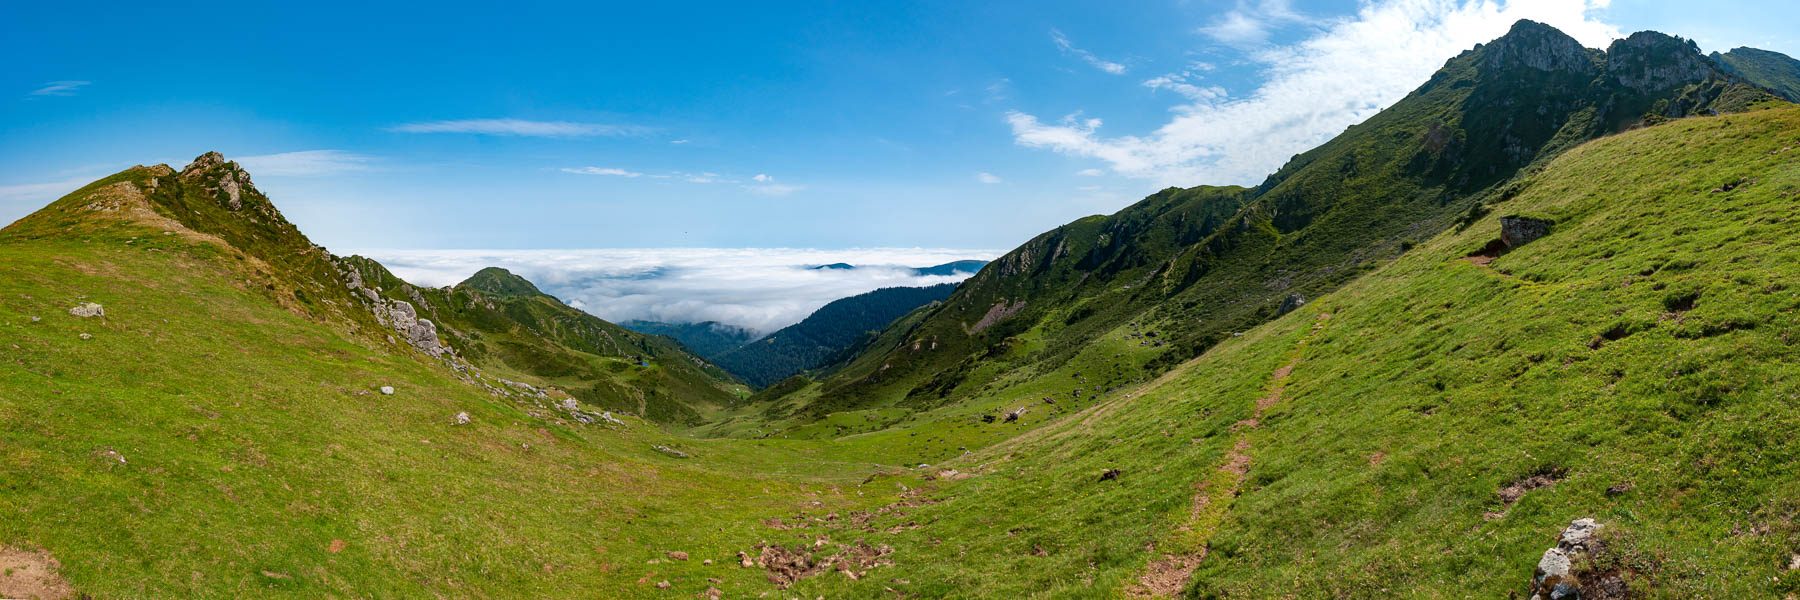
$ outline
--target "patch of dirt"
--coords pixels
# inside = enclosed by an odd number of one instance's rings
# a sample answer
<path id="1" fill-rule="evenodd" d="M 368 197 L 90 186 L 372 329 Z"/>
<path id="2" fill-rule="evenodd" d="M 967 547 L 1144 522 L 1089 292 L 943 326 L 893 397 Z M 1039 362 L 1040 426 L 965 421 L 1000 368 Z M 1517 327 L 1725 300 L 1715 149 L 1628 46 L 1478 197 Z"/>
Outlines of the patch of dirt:
<path id="1" fill-rule="evenodd" d="M 998 322 L 1016 314 L 1026 308 L 1026 302 L 1021 299 L 1009 304 L 1005 299 L 1001 299 L 972 327 L 968 328 L 967 333 L 971 335 L 978 333 Z"/>
<path id="2" fill-rule="evenodd" d="M 1484 513 L 1484 519 L 1491 520 L 1504 517 L 1511 506 L 1528 493 L 1534 490 L 1552 487 L 1563 477 L 1563 472 L 1559 470 L 1547 470 L 1516 480 L 1496 491 L 1496 495 L 1502 504 L 1502 509 L 1497 512 L 1490 512 Z"/>
<path id="3" fill-rule="evenodd" d="M 1128 595 L 1135 597 L 1174 597 L 1183 591 L 1205 554 L 1204 550 L 1199 553 L 1191 555 L 1166 555 L 1163 559 L 1151 562 L 1134 587 L 1128 591 Z"/>
<path id="4" fill-rule="evenodd" d="M 766 544 L 757 546 L 759 553 L 753 564 L 767 570 L 767 580 L 780 589 L 786 589 L 796 581 L 836 570 L 851 580 L 861 579 L 870 569 L 893 564 L 887 557 L 894 551 L 886 545 L 875 547 L 860 542 L 853 546 L 838 546 L 837 553 L 827 554 L 816 551 L 817 543 L 813 548 L 803 545 L 790 548 L 778 545 Z"/>
<path id="5" fill-rule="evenodd" d="M 57 573 L 61 566 L 47 551 L 28 551 L 0 545 L 0 598 L 34 598 L 40 600 L 62 600 L 74 597 L 74 592 L 68 582 Z"/>
<path id="6" fill-rule="evenodd" d="M 1482 249 L 1459 259 L 1478 266 L 1487 266 L 1494 260 L 1506 252 L 1508 249 L 1503 241 L 1499 239 L 1494 239 L 1486 244 Z"/>

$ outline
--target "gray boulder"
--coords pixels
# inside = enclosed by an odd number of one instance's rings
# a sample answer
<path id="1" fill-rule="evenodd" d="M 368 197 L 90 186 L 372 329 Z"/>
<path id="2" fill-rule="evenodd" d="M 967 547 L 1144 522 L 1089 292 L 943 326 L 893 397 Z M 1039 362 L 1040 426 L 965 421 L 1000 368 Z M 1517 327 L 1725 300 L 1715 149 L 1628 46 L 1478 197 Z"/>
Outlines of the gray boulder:
<path id="1" fill-rule="evenodd" d="M 1278 308 L 1278 314 L 1284 315 L 1303 306 L 1307 301 L 1301 294 L 1293 293 L 1285 297 L 1280 304 Z"/>
<path id="2" fill-rule="evenodd" d="M 1501 241 L 1509 248 L 1515 248 L 1540 238 L 1549 232 L 1551 225 L 1550 221 L 1525 217 L 1512 216 L 1500 218 L 1501 234 Z"/>
<path id="3" fill-rule="evenodd" d="M 1594 518 L 1576 519 L 1562 532 L 1556 545 L 1544 552 L 1535 570 L 1531 590 L 1531 600 L 1574 600 L 1580 597 L 1580 580 L 1573 572 L 1576 561 L 1597 547 L 1595 536 L 1601 526 Z"/>
<path id="4" fill-rule="evenodd" d="M 104 317 L 105 313 L 101 304 L 90 302 L 85 302 L 69 309 L 69 313 L 74 316 L 84 318 L 99 317 Z"/>

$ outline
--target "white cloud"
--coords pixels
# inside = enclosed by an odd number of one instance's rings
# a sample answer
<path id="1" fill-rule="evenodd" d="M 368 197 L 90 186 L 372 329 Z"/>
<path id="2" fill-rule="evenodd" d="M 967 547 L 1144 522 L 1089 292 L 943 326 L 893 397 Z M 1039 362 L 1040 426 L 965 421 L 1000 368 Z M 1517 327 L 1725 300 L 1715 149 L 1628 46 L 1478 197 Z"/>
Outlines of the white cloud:
<path id="1" fill-rule="evenodd" d="M 1063 33 L 1056 29 L 1050 29 L 1050 35 L 1053 41 L 1063 52 L 1076 56 L 1099 70 L 1116 75 L 1126 73 L 1125 65 L 1105 60 L 1098 57 L 1086 50 L 1075 47 Z"/>
<path id="2" fill-rule="evenodd" d="M 805 186 L 778 184 L 768 184 L 764 185 L 747 185 L 742 187 L 747 190 L 756 194 L 768 196 L 785 196 L 805 189 Z"/>
<path id="3" fill-rule="evenodd" d="M 614 322 L 636 319 L 682 322 L 717 321 L 765 333 L 793 324 L 828 302 L 883 287 L 932 285 L 962 280 L 964 276 L 917 276 L 909 268 L 931 266 L 961 259 L 990 259 L 1001 254 L 996 250 L 908 249 L 879 248 L 839 250 L 789 249 L 604 249 L 576 250 L 365 250 L 354 252 L 375 258 L 404 279 L 418 285 L 436 286 L 453 285 L 486 266 L 500 266 L 534 282 L 545 291 L 584 311 Z M 838 261 L 859 266 L 849 270 L 809 268 Z"/>
<path id="4" fill-rule="evenodd" d="M 241 157 L 233 159 L 254 176 L 317 176 L 369 170 L 373 157 L 337 150 L 311 150 Z"/>
<path id="5" fill-rule="evenodd" d="M 1518 19 L 1533 19 L 1555 26 L 1589 46 L 1602 46 L 1621 35 L 1615 27 L 1589 18 L 1589 11 L 1605 6 L 1605 0 L 1392 0 L 1365 4 L 1356 14 L 1324 24 L 1318 34 L 1292 45 L 1262 49 L 1250 57 L 1261 65 L 1266 79 L 1247 97 L 1203 96 L 1172 108 L 1173 119 L 1147 134 L 1104 137 L 1098 133 L 1103 120 L 1074 114 L 1052 123 L 1017 110 L 1006 113 L 1017 144 L 1105 160 L 1115 172 L 1168 185 L 1257 183 L 1294 155 L 1318 145 L 1404 97 L 1423 82 L 1451 56 L 1504 34 Z"/>
<path id="6" fill-rule="evenodd" d="M 1199 32 L 1228 45 L 1243 47 L 1259 46 L 1266 43 L 1272 29 L 1283 25 L 1311 23 L 1312 19 L 1292 8 L 1289 0 L 1261 0 L 1253 6 L 1244 0 L 1239 0 L 1237 8 L 1222 15 L 1207 26 L 1199 28 Z"/>
<path id="7" fill-rule="evenodd" d="M 1076 172 L 1076 175 L 1083 176 L 1100 176 L 1104 175 L 1104 171 L 1096 168 L 1088 168 Z"/>
<path id="8" fill-rule="evenodd" d="M 1203 72 L 1213 70 L 1212 64 L 1201 62 L 1193 62 L 1182 70 L 1157 77 L 1144 81 L 1142 85 L 1153 90 L 1168 89 L 1194 101 L 1210 101 L 1225 98 L 1228 94 L 1227 90 L 1218 86 L 1201 86 L 1197 84 L 1204 77 Z"/>
<path id="9" fill-rule="evenodd" d="M 66 80 L 48 82 L 42 87 L 33 91 L 28 95 L 37 96 L 74 96 L 80 88 L 90 85 L 90 81 L 79 81 Z"/>
<path id="10" fill-rule="evenodd" d="M 758 182 L 764 182 L 764 183 L 772 181 L 771 177 L 765 174 L 758 174 L 754 176 L 753 175 L 752 180 Z"/>
<path id="11" fill-rule="evenodd" d="M 605 168 L 589 166 L 578 168 L 562 168 L 561 171 L 568 173 L 588 175 L 601 175 L 620 176 L 630 178 L 635 178 L 644 175 L 640 172 L 634 172 L 623 169 L 615 168 Z"/>
<path id="12" fill-rule="evenodd" d="M 470 119 L 411 123 L 390 127 L 389 131 L 408 133 L 466 133 L 486 135 L 535 137 L 582 137 L 643 135 L 653 129 L 639 126 L 561 121 L 535 121 L 516 119 Z"/>
<path id="13" fill-rule="evenodd" d="M 689 143 L 689 139 L 678 139 L 670 141 L 670 144 L 685 144 Z"/>
<path id="14" fill-rule="evenodd" d="M 976 173 L 976 180 L 984 184 L 997 184 L 1004 183 L 1002 179 L 992 174 L 985 172 Z"/>

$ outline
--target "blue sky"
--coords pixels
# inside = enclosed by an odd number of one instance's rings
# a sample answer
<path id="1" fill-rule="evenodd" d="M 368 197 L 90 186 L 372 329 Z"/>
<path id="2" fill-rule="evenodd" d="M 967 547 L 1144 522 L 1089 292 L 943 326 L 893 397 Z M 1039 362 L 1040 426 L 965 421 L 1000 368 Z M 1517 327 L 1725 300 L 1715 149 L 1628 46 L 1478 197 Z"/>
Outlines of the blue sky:
<path id="1" fill-rule="evenodd" d="M 1363 2 L 1195 1 L 1183 2 L 656 3 L 444 4 L 427 9 L 324 3 L 145 4 L 9 3 L 0 12 L 0 47 L 9 62 L 0 86 L 0 222 L 17 218 L 83 181 L 137 163 L 182 163 L 207 149 L 246 158 L 259 184 L 314 239 L 332 248 L 902 247 L 1006 248 L 1074 217 L 1113 211 L 1166 184 L 1254 183 L 1285 159 L 1398 98 L 1450 55 L 1525 15 L 1561 25 L 1594 46 L 1604 33 L 1651 28 L 1694 37 L 1708 50 L 1747 45 L 1800 54 L 1799 12 L 1787 2 L 1734 2 L 1732 10 L 1695 11 L 1691 2 L 1514 1 L 1501 4 L 1420 0 Z M 1349 72 L 1380 56 L 1356 44 L 1390 43 L 1408 64 L 1376 74 Z M 1272 129 L 1263 121 L 1307 121 L 1299 129 Z"/>

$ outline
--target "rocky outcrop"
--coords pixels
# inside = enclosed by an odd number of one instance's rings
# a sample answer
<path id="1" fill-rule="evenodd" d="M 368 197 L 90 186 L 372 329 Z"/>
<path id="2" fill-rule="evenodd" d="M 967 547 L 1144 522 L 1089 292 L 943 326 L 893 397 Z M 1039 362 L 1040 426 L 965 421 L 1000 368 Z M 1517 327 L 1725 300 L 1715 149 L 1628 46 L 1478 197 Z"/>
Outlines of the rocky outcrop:
<path id="1" fill-rule="evenodd" d="M 453 349 L 441 342 L 436 324 L 428 319 L 420 317 L 414 305 L 406 301 L 387 298 L 368 286 L 355 263 L 350 260 L 333 257 L 332 262 L 352 296 L 362 300 L 365 306 L 381 324 L 393 330 L 408 344 L 429 356 L 438 357 L 455 354 Z M 417 290 L 408 286 L 412 296 L 423 304 L 423 298 L 418 295 Z"/>
<path id="2" fill-rule="evenodd" d="M 181 177 L 186 180 L 201 179 L 209 192 L 222 196 L 228 208 L 234 211 L 241 210 L 243 197 L 245 189 L 253 189 L 249 174 L 234 162 L 226 161 L 222 155 L 216 151 L 206 153 L 198 157 L 181 171 Z"/>
<path id="3" fill-rule="evenodd" d="M 1598 70 L 1592 53 L 1575 39 L 1548 25 L 1527 20 L 1521 20 L 1515 24 L 1508 34 L 1487 45 L 1485 53 L 1485 67 L 1499 69 L 1522 67 L 1542 71 L 1574 73 L 1589 73 Z"/>
<path id="4" fill-rule="evenodd" d="M 1508 249 L 1516 248 L 1547 235 L 1553 223 L 1546 220 L 1516 216 L 1509 216 L 1500 218 L 1501 240 Z"/>
<path id="5" fill-rule="evenodd" d="M 1607 50 L 1606 74 L 1621 86 L 1640 93 L 1648 93 L 1672 89 L 1706 80 L 1719 70 L 1701 54 L 1692 42 L 1657 32 L 1643 31 L 1614 42 Z"/>
<path id="6" fill-rule="evenodd" d="M 85 302 L 69 309 L 69 313 L 73 316 L 85 318 L 98 317 L 104 317 L 105 313 L 101 304 L 90 302 Z"/>
<path id="7" fill-rule="evenodd" d="M 1576 519 L 1560 534 L 1557 544 L 1544 552 L 1535 570 L 1531 587 L 1531 600 L 1576 600 L 1580 598 L 1583 583 L 1577 575 L 1577 563 L 1598 548 L 1597 533 L 1603 525 L 1591 518 Z"/>
<path id="8" fill-rule="evenodd" d="M 1284 298 L 1278 307 L 1278 315 L 1284 315 L 1297 309 L 1306 304 L 1306 299 L 1301 294 L 1295 293 L 1289 295 Z"/>

